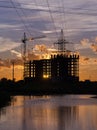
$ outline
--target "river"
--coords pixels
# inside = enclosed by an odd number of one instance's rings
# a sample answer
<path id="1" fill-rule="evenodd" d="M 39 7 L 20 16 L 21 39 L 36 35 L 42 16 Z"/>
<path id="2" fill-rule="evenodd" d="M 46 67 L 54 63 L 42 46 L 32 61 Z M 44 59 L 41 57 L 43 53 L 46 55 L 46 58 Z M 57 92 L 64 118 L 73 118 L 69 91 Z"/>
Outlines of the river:
<path id="1" fill-rule="evenodd" d="M 9 106 L 4 107 L 0 109 L 0 130 L 97 130 L 97 100 L 96 98 L 92 98 L 91 99 L 92 95 L 63 95 L 61 96 L 15 96 L 11 102 Z"/>

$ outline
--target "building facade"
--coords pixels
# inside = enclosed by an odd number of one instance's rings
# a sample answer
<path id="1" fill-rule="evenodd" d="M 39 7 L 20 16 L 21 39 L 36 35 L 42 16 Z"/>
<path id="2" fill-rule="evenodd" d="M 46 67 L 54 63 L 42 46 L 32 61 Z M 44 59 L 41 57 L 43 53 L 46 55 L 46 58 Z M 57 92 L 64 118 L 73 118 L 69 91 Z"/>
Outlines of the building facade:
<path id="1" fill-rule="evenodd" d="M 51 58 L 50 59 L 46 59 L 38 60 L 28 61 L 24 63 L 24 78 L 30 78 L 43 79 L 47 78 L 45 79 L 50 79 L 54 81 L 62 81 L 77 80 L 78 82 L 79 78 L 79 55 L 73 54 L 74 55 L 58 54 L 56 55 L 51 55 Z"/>

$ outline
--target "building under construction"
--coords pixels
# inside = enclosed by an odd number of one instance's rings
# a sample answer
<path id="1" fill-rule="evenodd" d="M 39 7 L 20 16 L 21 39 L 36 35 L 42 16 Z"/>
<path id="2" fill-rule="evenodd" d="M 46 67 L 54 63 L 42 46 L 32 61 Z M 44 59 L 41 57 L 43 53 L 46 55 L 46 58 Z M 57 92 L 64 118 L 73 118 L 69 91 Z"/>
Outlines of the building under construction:
<path id="1" fill-rule="evenodd" d="M 65 49 L 66 39 L 65 41 L 63 37 L 62 36 L 61 39 L 55 44 L 58 44 L 58 53 L 53 55 L 51 55 L 50 59 L 45 59 L 29 61 L 25 61 L 24 66 L 24 78 L 29 78 L 42 80 L 43 79 L 50 79 L 52 81 L 79 81 L 79 55 L 72 53 L 74 54 L 68 54 Z M 61 35 L 63 36 L 63 31 L 61 31 L 62 34 Z"/>

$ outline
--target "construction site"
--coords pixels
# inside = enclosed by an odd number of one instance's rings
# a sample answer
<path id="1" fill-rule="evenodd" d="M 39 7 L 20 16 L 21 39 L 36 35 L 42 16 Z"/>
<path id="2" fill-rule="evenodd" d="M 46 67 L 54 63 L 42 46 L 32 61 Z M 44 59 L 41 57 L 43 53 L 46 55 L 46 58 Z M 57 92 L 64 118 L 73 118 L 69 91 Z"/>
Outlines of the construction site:
<path id="1" fill-rule="evenodd" d="M 66 82 L 70 82 L 70 81 L 74 82 L 78 82 L 79 80 L 79 55 L 75 53 L 72 52 L 68 53 L 67 49 L 66 51 L 66 46 L 64 46 L 70 42 L 67 42 L 64 37 L 63 30 L 61 30 L 61 36 L 55 44 L 59 45 L 58 46 L 58 49 L 56 53 L 55 55 L 55 53 L 49 56 L 51 57 L 48 59 L 33 60 L 27 61 L 26 58 L 25 54 L 26 52 L 26 40 L 25 35 L 23 40 L 24 46 L 24 57 L 25 55 L 24 60 L 24 79 L 35 79 L 40 81 L 41 80 L 47 79 L 52 81 L 55 82 L 62 82 L 62 81 Z"/>

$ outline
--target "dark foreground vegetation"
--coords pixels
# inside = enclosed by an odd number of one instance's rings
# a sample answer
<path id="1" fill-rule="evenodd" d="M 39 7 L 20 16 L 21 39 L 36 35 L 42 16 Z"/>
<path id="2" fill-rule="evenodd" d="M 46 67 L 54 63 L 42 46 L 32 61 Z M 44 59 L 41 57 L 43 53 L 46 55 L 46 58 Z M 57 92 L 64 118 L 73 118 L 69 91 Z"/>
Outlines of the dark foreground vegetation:
<path id="1" fill-rule="evenodd" d="M 0 108 L 5 107 L 3 106 L 8 106 L 11 100 L 11 96 L 6 92 L 2 91 L 0 93 Z"/>
<path id="2" fill-rule="evenodd" d="M 6 95 L 12 95 L 10 96 L 19 95 L 43 95 L 50 94 L 48 95 L 59 94 L 97 94 L 97 82 L 92 82 L 88 81 L 82 82 L 72 82 L 74 81 L 68 82 L 53 82 L 49 80 L 45 79 L 46 80 L 31 80 L 33 79 L 26 80 L 22 80 L 15 82 L 11 80 L 6 80 L 8 79 L 5 78 L 1 79 L 0 84 L 0 92 L 3 96 L 4 97 Z"/>
<path id="3" fill-rule="evenodd" d="M 97 95 L 97 82 L 92 82 L 88 81 L 82 82 L 53 82 L 49 80 L 45 79 L 46 80 L 31 80 L 33 79 L 25 80 L 21 80 L 16 82 L 11 80 L 6 80 L 8 79 L 4 78 L 0 80 L 0 108 L 2 108 L 4 106 L 8 105 L 11 100 L 13 96 L 20 95 L 26 95 L 24 96 L 29 95 L 56 95 L 61 94 L 59 95 L 66 94 L 92 94 Z"/>

